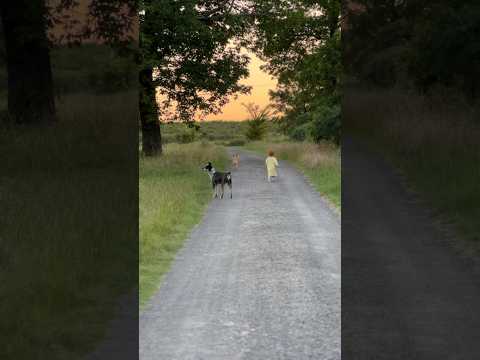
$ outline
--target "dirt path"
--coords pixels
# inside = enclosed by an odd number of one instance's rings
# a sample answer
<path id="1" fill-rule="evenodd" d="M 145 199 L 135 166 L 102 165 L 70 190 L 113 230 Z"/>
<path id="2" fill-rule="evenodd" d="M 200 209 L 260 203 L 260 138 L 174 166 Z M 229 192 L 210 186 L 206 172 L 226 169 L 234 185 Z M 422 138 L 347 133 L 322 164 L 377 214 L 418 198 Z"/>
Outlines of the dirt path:
<path id="1" fill-rule="evenodd" d="M 278 182 L 270 184 L 264 181 L 263 159 L 250 153 L 241 152 L 241 168 L 233 173 L 234 199 L 213 200 L 201 224 L 195 228 L 185 246 L 179 253 L 159 292 L 152 299 L 140 316 L 140 360 L 239 359 L 340 359 L 340 219 L 307 183 L 301 174 L 283 162 Z"/>
<path id="2" fill-rule="evenodd" d="M 400 177 L 380 158 L 352 141 L 345 140 L 342 149 L 342 214 L 343 218 L 342 225 L 342 355 L 348 360 L 363 359 L 413 360 L 420 359 L 471 360 L 480 358 L 480 293 L 479 280 L 470 264 L 457 253 L 452 245 L 455 240 L 436 227 L 432 218 L 401 185 Z"/>

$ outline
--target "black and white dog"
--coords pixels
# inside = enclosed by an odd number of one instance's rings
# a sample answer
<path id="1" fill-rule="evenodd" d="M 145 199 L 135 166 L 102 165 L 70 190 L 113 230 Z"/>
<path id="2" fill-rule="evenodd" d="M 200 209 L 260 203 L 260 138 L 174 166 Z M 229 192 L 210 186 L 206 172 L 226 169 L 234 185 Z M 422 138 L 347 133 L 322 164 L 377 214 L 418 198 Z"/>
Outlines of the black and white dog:
<path id="1" fill-rule="evenodd" d="M 231 172 L 224 172 L 226 173 L 216 171 L 211 162 L 209 162 L 201 169 L 208 173 L 212 182 L 213 191 L 213 195 L 216 199 L 218 197 L 218 193 L 219 187 L 221 190 L 220 196 L 223 200 L 224 194 L 224 186 L 227 185 L 230 190 L 230 198 L 233 198 L 232 185 L 232 179 Z"/>

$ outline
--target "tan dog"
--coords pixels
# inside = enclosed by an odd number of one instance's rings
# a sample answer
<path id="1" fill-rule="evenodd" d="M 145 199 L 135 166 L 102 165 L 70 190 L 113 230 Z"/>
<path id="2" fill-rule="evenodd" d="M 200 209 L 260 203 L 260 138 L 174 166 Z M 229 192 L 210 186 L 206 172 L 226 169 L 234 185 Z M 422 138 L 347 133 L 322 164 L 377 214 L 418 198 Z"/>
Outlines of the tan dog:
<path id="1" fill-rule="evenodd" d="M 232 157 L 232 166 L 236 169 L 238 169 L 240 165 L 240 159 L 239 154 L 234 154 Z"/>

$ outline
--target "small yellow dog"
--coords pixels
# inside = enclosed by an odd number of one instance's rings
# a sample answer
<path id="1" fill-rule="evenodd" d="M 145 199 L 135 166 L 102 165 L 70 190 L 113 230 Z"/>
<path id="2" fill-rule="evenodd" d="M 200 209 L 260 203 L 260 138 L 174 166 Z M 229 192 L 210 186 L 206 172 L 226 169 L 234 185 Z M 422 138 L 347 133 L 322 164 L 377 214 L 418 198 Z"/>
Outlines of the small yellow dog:
<path id="1" fill-rule="evenodd" d="M 234 154 L 232 157 L 232 166 L 236 169 L 238 169 L 240 165 L 240 158 L 239 154 Z"/>

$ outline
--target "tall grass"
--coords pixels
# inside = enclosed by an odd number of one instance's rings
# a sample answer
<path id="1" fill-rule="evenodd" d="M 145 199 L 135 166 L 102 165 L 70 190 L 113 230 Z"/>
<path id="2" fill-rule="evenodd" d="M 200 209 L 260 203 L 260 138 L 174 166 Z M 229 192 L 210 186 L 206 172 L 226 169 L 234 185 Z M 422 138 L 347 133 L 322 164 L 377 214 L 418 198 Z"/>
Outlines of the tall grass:
<path id="1" fill-rule="evenodd" d="M 197 130 L 189 128 L 183 123 L 170 123 L 162 125 L 162 138 L 165 143 L 177 143 L 199 141 L 207 141 L 212 142 L 218 145 L 233 146 L 240 146 L 248 142 L 246 135 L 248 128 L 248 123 L 245 121 L 202 121 L 195 124 L 200 128 Z M 269 121 L 265 124 L 266 130 L 265 139 L 277 141 L 282 136 L 280 136 L 277 124 Z M 189 141 L 184 141 L 185 138 Z"/>
<path id="2" fill-rule="evenodd" d="M 227 163 L 227 156 L 225 148 L 208 143 L 194 143 L 190 144 L 169 144 L 165 146 L 165 152 L 162 157 L 154 158 L 141 158 L 140 163 L 139 191 L 140 197 L 140 272 L 139 276 L 140 290 L 140 301 L 143 305 L 158 288 L 162 277 L 168 269 L 172 260 L 193 226 L 199 222 L 206 206 L 211 198 L 211 187 L 208 177 L 200 168 L 208 161 L 212 161 L 217 169 L 223 169 Z"/>
<path id="3" fill-rule="evenodd" d="M 475 252 L 480 249 L 480 206 L 480 147 L 478 146 L 480 137 L 479 109 L 471 106 L 450 94 L 445 93 L 427 97 L 404 93 L 396 90 L 386 91 L 365 91 L 352 89 L 345 92 L 343 111 L 347 131 L 362 138 L 388 156 L 393 163 L 403 170 L 412 186 L 445 220 L 453 222 L 464 239 L 468 240 L 467 249 Z"/>
<path id="4" fill-rule="evenodd" d="M 0 359 L 76 359 L 94 348 L 104 334 L 109 319 L 113 317 L 119 296 L 134 289 L 137 279 L 138 232 L 137 183 L 137 146 L 134 142 L 136 131 L 137 106 L 135 92 L 100 96 L 81 94 L 67 96 L 58 104 L 60 123 L 48 128 L 2 128 L 0 132 L 0 155 L 2 166 L 0 181 L 1 212 L 0 221 L 0 333 L 1 338 Z"/>
<path id="5" fill-rule="evenodd" d="M 341 170 L 340 149 L 332 143 L 325 142 L 318 144 L 303 142 L 284 142 L 280 143 L 266 142 L 252 142 L 247 145 L 246 148 L 262 153 L 266 155 L 268 150 L 274 151 L 277 158 L 281 160 L 286 160 L 297 166 L 310 180 L 316 189 L 328 199 L 339 209 L 341 202 Z"/>

